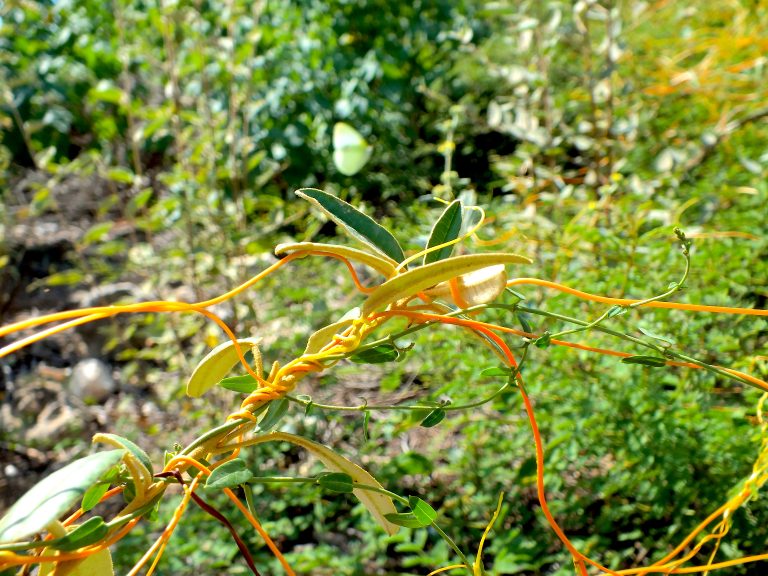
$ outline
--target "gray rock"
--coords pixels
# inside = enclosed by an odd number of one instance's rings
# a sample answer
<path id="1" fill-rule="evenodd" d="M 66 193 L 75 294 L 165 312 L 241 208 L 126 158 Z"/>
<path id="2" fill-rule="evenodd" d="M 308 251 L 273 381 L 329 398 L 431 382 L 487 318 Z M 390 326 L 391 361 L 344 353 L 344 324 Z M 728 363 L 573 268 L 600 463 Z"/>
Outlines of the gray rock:
<path id="1" fill-rule="evenodd" d="M 117 386 L 112 374 L 111 368 L 104 361 L 94 358 L 90 358 L 79 361 L 73 368 L 68 387 L 70 393 L 83 401 L 91 403 L 100 403 L 106 400 L 116 390 Z"/>

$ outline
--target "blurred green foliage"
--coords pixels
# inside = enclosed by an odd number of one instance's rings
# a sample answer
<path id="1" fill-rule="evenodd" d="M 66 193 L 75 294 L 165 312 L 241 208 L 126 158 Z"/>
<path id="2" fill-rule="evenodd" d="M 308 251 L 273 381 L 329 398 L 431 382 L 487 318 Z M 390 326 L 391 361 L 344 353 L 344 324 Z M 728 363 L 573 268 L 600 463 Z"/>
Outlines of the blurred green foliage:
<path id="1" fill-rule="evenodd" d="M 0 179 L 4 227 L 61 212 L 69 200 L 61 186 L 73 177 L 104 183 L 92 225 L 71 248 L 69 268 L 48 277 L 48 285 L 92 286 L 127 279 L 165 298 L 222 292 L 264 267 L 277 241 L 334 235 L 334 227 L 310 215 L 291 193 L 299 186 L 317 186 L 364 205 L 413 249 L 423 244 L 439 207 L 419 200 L 424 194 L 473 196 L 492 216 L 480 236 L 537 261 L 514 274 L 551 279 L 594 293 L 642 298 L 661 292 L 683 269 L 670 229 L 680 225 L 695 241 L 692 274 L 681 299 L 697 303 L 766 307 L 768 303 L 767 65 L 768 12 L 759 3 L 558 1 L 442 2 L 327 1 L 95 2 L 6 2 L 0 30 Z M 532 350 L 525 372 L 547 447 L 547 491 L 556 516 L 581 548 L 614 569 L 650 561 L 670 549 L 748 475 L 756 452 L 757 429 L 752 415 L 757 395 L 701 371 L 654 370 L 568 349 Z M 407 415 L 374 414 L 366 439 L 361 418 L 316 411 L 306 416 L 294 407 L 283 425 L 362 461 L 383 485 L 418 494 L 440 510 L 442 526 L 466 550 L 474 550 L 502 489 L 507 496 L 485 556 L 491 574 L 571 574 L 574 568 L 541 516 L 535 497 L 533 446 L 518 397 L 511 393 L 473 413 L 450 416 L 428 431 Z M 451 560 L 451 552 L 433 532 L 415 529 L 387 539 L 352 499 L 306 487 L 257 491 L 260 516 L 300 574 L 423 574 Z M 221 392 L 205 403 L 179 399 L 179 383 L 219 335 L 195 318 L 157 315 L 104 326 L 105 355 L 120 366 L 125 380 L 150 387 L 152 398 L 190 429 L 155 431 L 156 453 L 232 408 L 232 396 Z M 313 384 L 313 398 L 357 403 L 365 397 L 473 400 L 499 383 L 478 373 L 496 362 L 483 348 L 443 328 L 418 335 L 406 361 L 381 367 L 344 366 Z M 264 335 L 268 362 L 300 353 L 307 335 L 358 303 L 341 269 L 303 260 L 232 306 L 224 316 L 238 333 Z M 643 309 L 614 321 L 627 329 L 639 324 L 701 359 L 768 376 L 766 320 Z M 162 560 L 169 574 L 246 573 L 225 530 L 201 512 L 191 510 Z M 765 501 L 757 498 L 737 517 L 720 559 L 766 551 L 768 512 Z M 331 130 L 337 121 L 349 122 L 375 147 L 370 163 L 355 177 L 342 176 L 332 165 Z M 264 475 L 314 470 L 299 452 L 261 445 L 246 456 Z M 570 316 L 597 318 L 602 309 L 553 293 L 526 288 L 527 304 Z M 137 528 L 117 550 L 116 570 L 126 572 L 164 524 L 160 521 Z M 259 564 L 270 574 L 280 570 L 261 542 L 242 525 Z M 13 193 L 31 169 L 41 176 L 29 197 Z M 0 273 L 10 274 L 13 255 L 3 240 Z M 136 424 L 126 415 L 113 431 L 130 435 Z M 728 574 L 762 574 L 764 567 L 732 568 Z M 589 344 L 610 347 L 616 343 L 590 332 Z M 530 318 L 536 332 L 563 326 Z M 496 321 L 510 326 L 520 322 L 499 312 Z"/>

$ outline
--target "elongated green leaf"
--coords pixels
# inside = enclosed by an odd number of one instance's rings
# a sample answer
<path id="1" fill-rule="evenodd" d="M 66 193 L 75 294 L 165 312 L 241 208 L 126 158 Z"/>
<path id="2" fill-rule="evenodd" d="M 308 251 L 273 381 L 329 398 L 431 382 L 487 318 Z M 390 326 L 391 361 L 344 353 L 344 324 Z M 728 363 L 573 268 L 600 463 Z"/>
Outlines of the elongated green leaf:
<path id="1" fill-rule="evenodd" d="M 199 397 L 222 380 L 240 360 L 233 341 L 228 340 L 215 348 L 197 365 L 187 384 L 186 392 L 188 396 Z M 257 344 L 261 340 L 258 338 L 237 339 L 243 354 L 252 351 L 257 360 L 257 367 L 260 371 L 260 355 Z"/>
<path id="2" fill-rule="evenodd" d="M 456 239 L 460 234 L 462 222 L 462 206 L 460 200 L 456 200 L 449 204 L 433 226 L 426 248 L 431 248 Z M 434 262 L 450 257 L 454 247 L 455 246 L 451 245 L 425 254 L 423 261 L 424 265 Z"/>
<path id="3" fill-rule="evenodd" d="M 390 344 L 384 344 L 362 351 L 351 356 L 349 359 L 354 362 L 364 364 L 376 364 L 390 362 L 397 360 L 399 356 L 397 348 Z"/>
<path id="4" fill-rule="evenodd" d="M 99 433 L 93 437 L 93 443 L 107 443 L 116 448 L 122 448 L 128 450 L 144 467 L 148 472 L 150 476 L 153 474 L 153 468 L 151 460 L 146 452 L 132 441 L 128 439 L 118 435 L 107 433 Z"/>
<path id="5" fill-rule="evenodd" d="M 627 364 L 637 364 L 646 366 L 651 367 L 662 367 L 666 365 L 666 360 L 663 358 L 655 356 L 641 355 L 634 356 L 626 357 L 621 359 L 621 362 Z"/>
<path id="6" fill-rule="evenodd" d="M 359 466 L 325 446 L 302 437 L 282 432 L 273 432 L 264 436 L 253 438 L 255 442 L 284 441 L 301 446 L 318 458 L 330 470 L 347 474 L 351 477 L 354 483 L 383 488 L 379 482 L 369 473 Z M 387 514 L 396 513 L 396 509 L 390 497 L 383 494 L 362 489 L 356 489 L 352 492 L 390 536 L 398 531 L 397 525 L 390 522 L 385 518 Z"/>
<path id="7" fill-rule="evenodd" d="M 125 450 L 113 450 L 93 454 L 77 460 L 43 479 L 22 496 L 8 511 L 0 521 L 0 542 L 14 542 L 41 531 L 51 522 L 57 519 L 81 500 L 87 489 L 95 483 L 113 466 L 118 463 L 125 453 Z"/>
<path id="8" fill-rule="evenodd" d="M 388 257 L 363 251 L 355 248 L 330 244 L 306 242 L 299 243 L 283 243 L 275 247 L 275 254 L 279 256 L 285 254 L 289 254 L 302 251 L 315 252 L 320 252 L 337 255 L 356 262 L 366 265 L 379 272 L 386 277 L 389 278 L 395 275 L 397 262 Z"/>
<path id="9" fill-rule="evenodd" d="M 409 505 L 415 517 L 425 526 L 429 525 L 437 518 L 437 512 L 425 501 L 415 496 L 409 496 Z"/>
<path id="10" fill-rule="evenodd" d="M 340 472 L 333 472 L 321 475 L 318 479 L 318 485 L 324 488 L 335 492 L 344 493 L 352 493 L 354 488 L 353 481 L 350 475 Z"/>
<path id="11" fill-rule="evenodd" d="M 255 390 L 259 385 L 252 375 L 246 374 L 247 375 L 235 376 L 222 379 L 218 384 L 220 386 L 231 391 L 249 394 Z"/>
<path id="12" fill-rule="evenodd" d="M 98 542 L 107 534 L 108 528 L 102 517 L 98 516 L 94 516 L 85 521 L 84 523 L 76 527 L 64 537 L 51 541 L 49 545 L 52 548 L 67 551 L 75 550 L 82 547 Z"/>
<path id="13" fill-rule="evenodd" d="M 247 483 L 253 476 L 252 472 L 248 469 L 244 460 L 236 458 L 221 465 L 214 469 L 205 484 L 205 488 L 216 489 L 232 488 L 242 484 Z"/>
<path id="14" fill-rule="evenodd" d="M 429 413 L 422 421 L 419 426 L 427 428 L 433 427 L 440 423 L 446 416 L 445 410 L 441 408 L 436 408 Z"/>
<path id="15" fill-rule="evenodd" d="M 429 525 L 429 523 L 425 525 L 414 514 L 409 512 L 410 513 L 394 513 L 386 514 L 385 517 L 388 521 L 395 525 L 409 528 L 421 528 Z"/>
<path id="16" fill-rule="evenodd" d="M 268 431 L 277 425 L 287 412 L 289 405 L 289 401 L 285 398 L 280 398 L 275 400 L 270 401 L 265 415 L 259 422 L 258 426 L 260 430 L 264 432 Z"/>
<path id="17" fill-rule="evenodd" d="M 666 336 L 658 334 L 649 329 L 642 326 L 637 326 L 637 328 L 640 332 L 649 337 L 663 342 L 666 346 L 670 346 L 674 344 L 674 340 Z"/>
<path id="18" fill-rule="evenodd" d="M 511 372 L 510 368 L 506 367 L 490 367 L 482 370 L 480 374 L 482 376 L 488 377 L 489 376 L 505 376 L 505 377 L 509 376 Z"/>
<path id="19" fill-rule="evenodd" d="M 530 259 L 520 255 L 500 253 L 488 253 L 453 257 L 423 266 L 399 275 L 387 281 L 369 295 L 362 308 L 362 315 L 367 316 L 401 299 L 415 294 L 439 283 L 477 270 L 499 264 L 514 263 L 531 263 Z"/>
<path id="20" fill-rule="evenodd" d="M 403 261 L 405 257 L 401 247 L 391 233 L 372 219 L 346 202 L 332 195 L 317 189 L 305 188 L 296 192 L 297 195 L 309 201 L 324 212 L 337 224 L 341 226 L 356 238 L 382 253 L 398 263 Z"/>
<path id="21" fill-rule="evenodd" d="M 81 502 L 81 508 L 86 512 L 94 508 L 109 489 L 109 484 L 105 482 L 95 484 L 86 490 Z"/>

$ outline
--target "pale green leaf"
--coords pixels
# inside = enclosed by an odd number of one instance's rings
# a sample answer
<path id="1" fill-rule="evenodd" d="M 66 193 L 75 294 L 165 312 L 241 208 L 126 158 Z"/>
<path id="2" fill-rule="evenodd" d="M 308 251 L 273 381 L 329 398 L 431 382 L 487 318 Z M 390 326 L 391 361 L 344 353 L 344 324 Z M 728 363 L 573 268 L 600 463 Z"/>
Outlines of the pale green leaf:
<path id="1" fill-rule="evenodd" d="M 379 272 L 387 278 L 393 277 L 396 273 L 397 262 L 388 257 L 370 253 L 354 248 L 330 244 L 306 242 L 299 243 L 287 243 L 279 244 L 275 249 L 275 255 L 281 255 L 304 251 L 316 253 L 319 252 L 338 255 L 351 261 L 362 263 Z"/>
<path id="2" fill-rule="evenodd" d="M 352 176 L 361 170 L 369 160 L 372 152 L 372 148 L 366 141 L 358 131 L 348 124 L 341 122 L 334 124 L 333 135 L 333 145 L 334 149 L 333 160 L 336 167 L 341 173 L 348 176 Z"/>
<path id="3" fill-rule="evenodd" d="M 439 283 L 480 269 L 500 264 L 513 263 L 531 263 L 530 259 L 519 255 L 502 253 L 488 253 L 453 257 L 423 266 L 394 277 L 377 288 L 365 301 L 362 308 L 362 313 L 364 317 L 383 309 L 394 302 L 415 294 Z"/>
<path id="4" fill-rule="evenodd" d="M 233 341 L 228 340 L 215 348 L 199 363 L 193 372 L 187 384 L 186 391 L 188 396 L 199 397 L 222 380 L 240 360 Z M 246 338 L 237 340 L 243 355 L 252 350 L 254 355 L 258 357 L 257 364 L 259 364 L 260 356 L 257 345 L 260 340 L 259 338 Z"/>
<path id="5" fill-rule="evenodd" d="M 49 524 L 61 516 L 81 500 L 87 489 L 95 483 L 113 466 L 118 463 L 125 453 L 125 450 L 112 450 L 93 454 L 77 460 L 44 478 L 23 495 L 0 520 L 0 542 L 14 542 L 41 531 Z"/>

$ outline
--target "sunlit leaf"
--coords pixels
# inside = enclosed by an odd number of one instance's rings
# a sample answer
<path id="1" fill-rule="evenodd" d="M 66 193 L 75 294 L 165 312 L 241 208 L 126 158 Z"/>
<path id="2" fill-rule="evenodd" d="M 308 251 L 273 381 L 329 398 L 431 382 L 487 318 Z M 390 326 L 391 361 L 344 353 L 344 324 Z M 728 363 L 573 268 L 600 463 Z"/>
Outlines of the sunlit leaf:
<path id="1" fill-rule="evenodd" d="M 415 517 L 425 526 L 429 525 L 437 518 L 437 512 L 425 501 L 415 496 L 409 496 L 409 505 Z"/>
<path id="2" fill-rule="evenodd" d="M 367 316 L 401 299 L 415 294 L 439 283 L 477 270 L 499 264 L 514 263 L 531 263 L 530 259 L 519 255 L 502 253 L 487 253 L 452 257 L 417 268 L 397 276 L 384 283 L 369 295 L 362 308 L 362 315 Z"/>
<path id="3" fill-rule="evenodd" d="M 462 206 L 460 200 L 456 200 L 449 204 L 435 223 L 429 237 L 426 248 L 431 248 L 456 239 L 460 234 L 462 223 Z M 425 254 L 423 261 L 424 265 L 434 262 L 450 257 L 454 247 L 455 246 L 451 245 Z"/>
<path id="4" fill-rule="evenodd" d="M 0 542 L 14 542 L 41 531 L 51 522 L 57 519 L 81 500 L 87 489 L 95 483 L 113 466 L 119 462 L 125 453 L 125 450 L 112 450 L 93 454 L 77 460 L 46 477 L 35 485 L 20 498 L 16 502 L 0 520 Z"/>
<path id="5" fill-rule="evenodd" d="M 249 394 L 255 390 L 258 386 L 258 382 L 249 374 L 236 376 L 225 378 L 220 381 L 218 385 L 226 389 L 236 392 Z"/>
<path id="6" fill-rule="evenodd" d="M 74 560 L 66 562 L 52 563 L 45 563 L 41 564 L 38 576 L 56 576 L 60 575 L 73 576 L 114 576 L 114 571 L 110 552 L 109 548 L 104 548 L 80 560 Z M 49 551 L 44 549 L 44 556 Z M 56 556 L 61 552 L 55 552 Z"/>
<path id="7" fill-rule="evenodd" d="M 402 262 L 405 258 L 402 249 L 392 234 L 372 219 L 346 202 L 332 195 L 317 189 L 305 188 L 296 192 L 297 195 L 309 201 L 314 205 L 319 208 L 335 222 L 356 238 L 384 254 L 396 262 Z"/>
<path id="8" fill-rule="evenodd" d="M 128 450 L 144 467 L 148 471 L 150 476 L 153 474 L 153 468 L 151 460 L 146 452 L 132 441 L 128 439 L 118 435 L 107 433 L 99 433 L 94 436 L 93 441 L 95 443 L 102 442 L 110 444 L 110 445 Z"/>
<path id="9" fill-rule="evenodd" d="M 228 340 L 215 348 L 199 363 L 193 372 L 187 384 L 186 391 L 190 397 L 199 397 L 222 380 L 240 360 L 233 341 Z M 236 340 L 243 354 L 252 351 L 258 367 L 261 358 L 257 345 L 261 338 L 246 338 Z"/>
<path id="10" fill-rule="evenodd" d="M 397 262 L 388 257 L 363 251 L 355 248 L 330 244 L 306 242 L 299 243 L 283 243 L 275 247 L 275 255 L 281 255 L 304 251 L 321 252 L 338 255 L 352 261 L 358 262 L 366 265 L 379 272 L 386 277 L 389 278 L 395 275 Z"/>
<path id="11" fill-rule="evenodd" d="M 248 469 L 245 461 L 241 459 L 237 458 L 220 465 L 212 471 L 205 484 L 205 488 L 216 489 L 232 488 L 248 482 L 253 477 L 253 473 Z"/>

